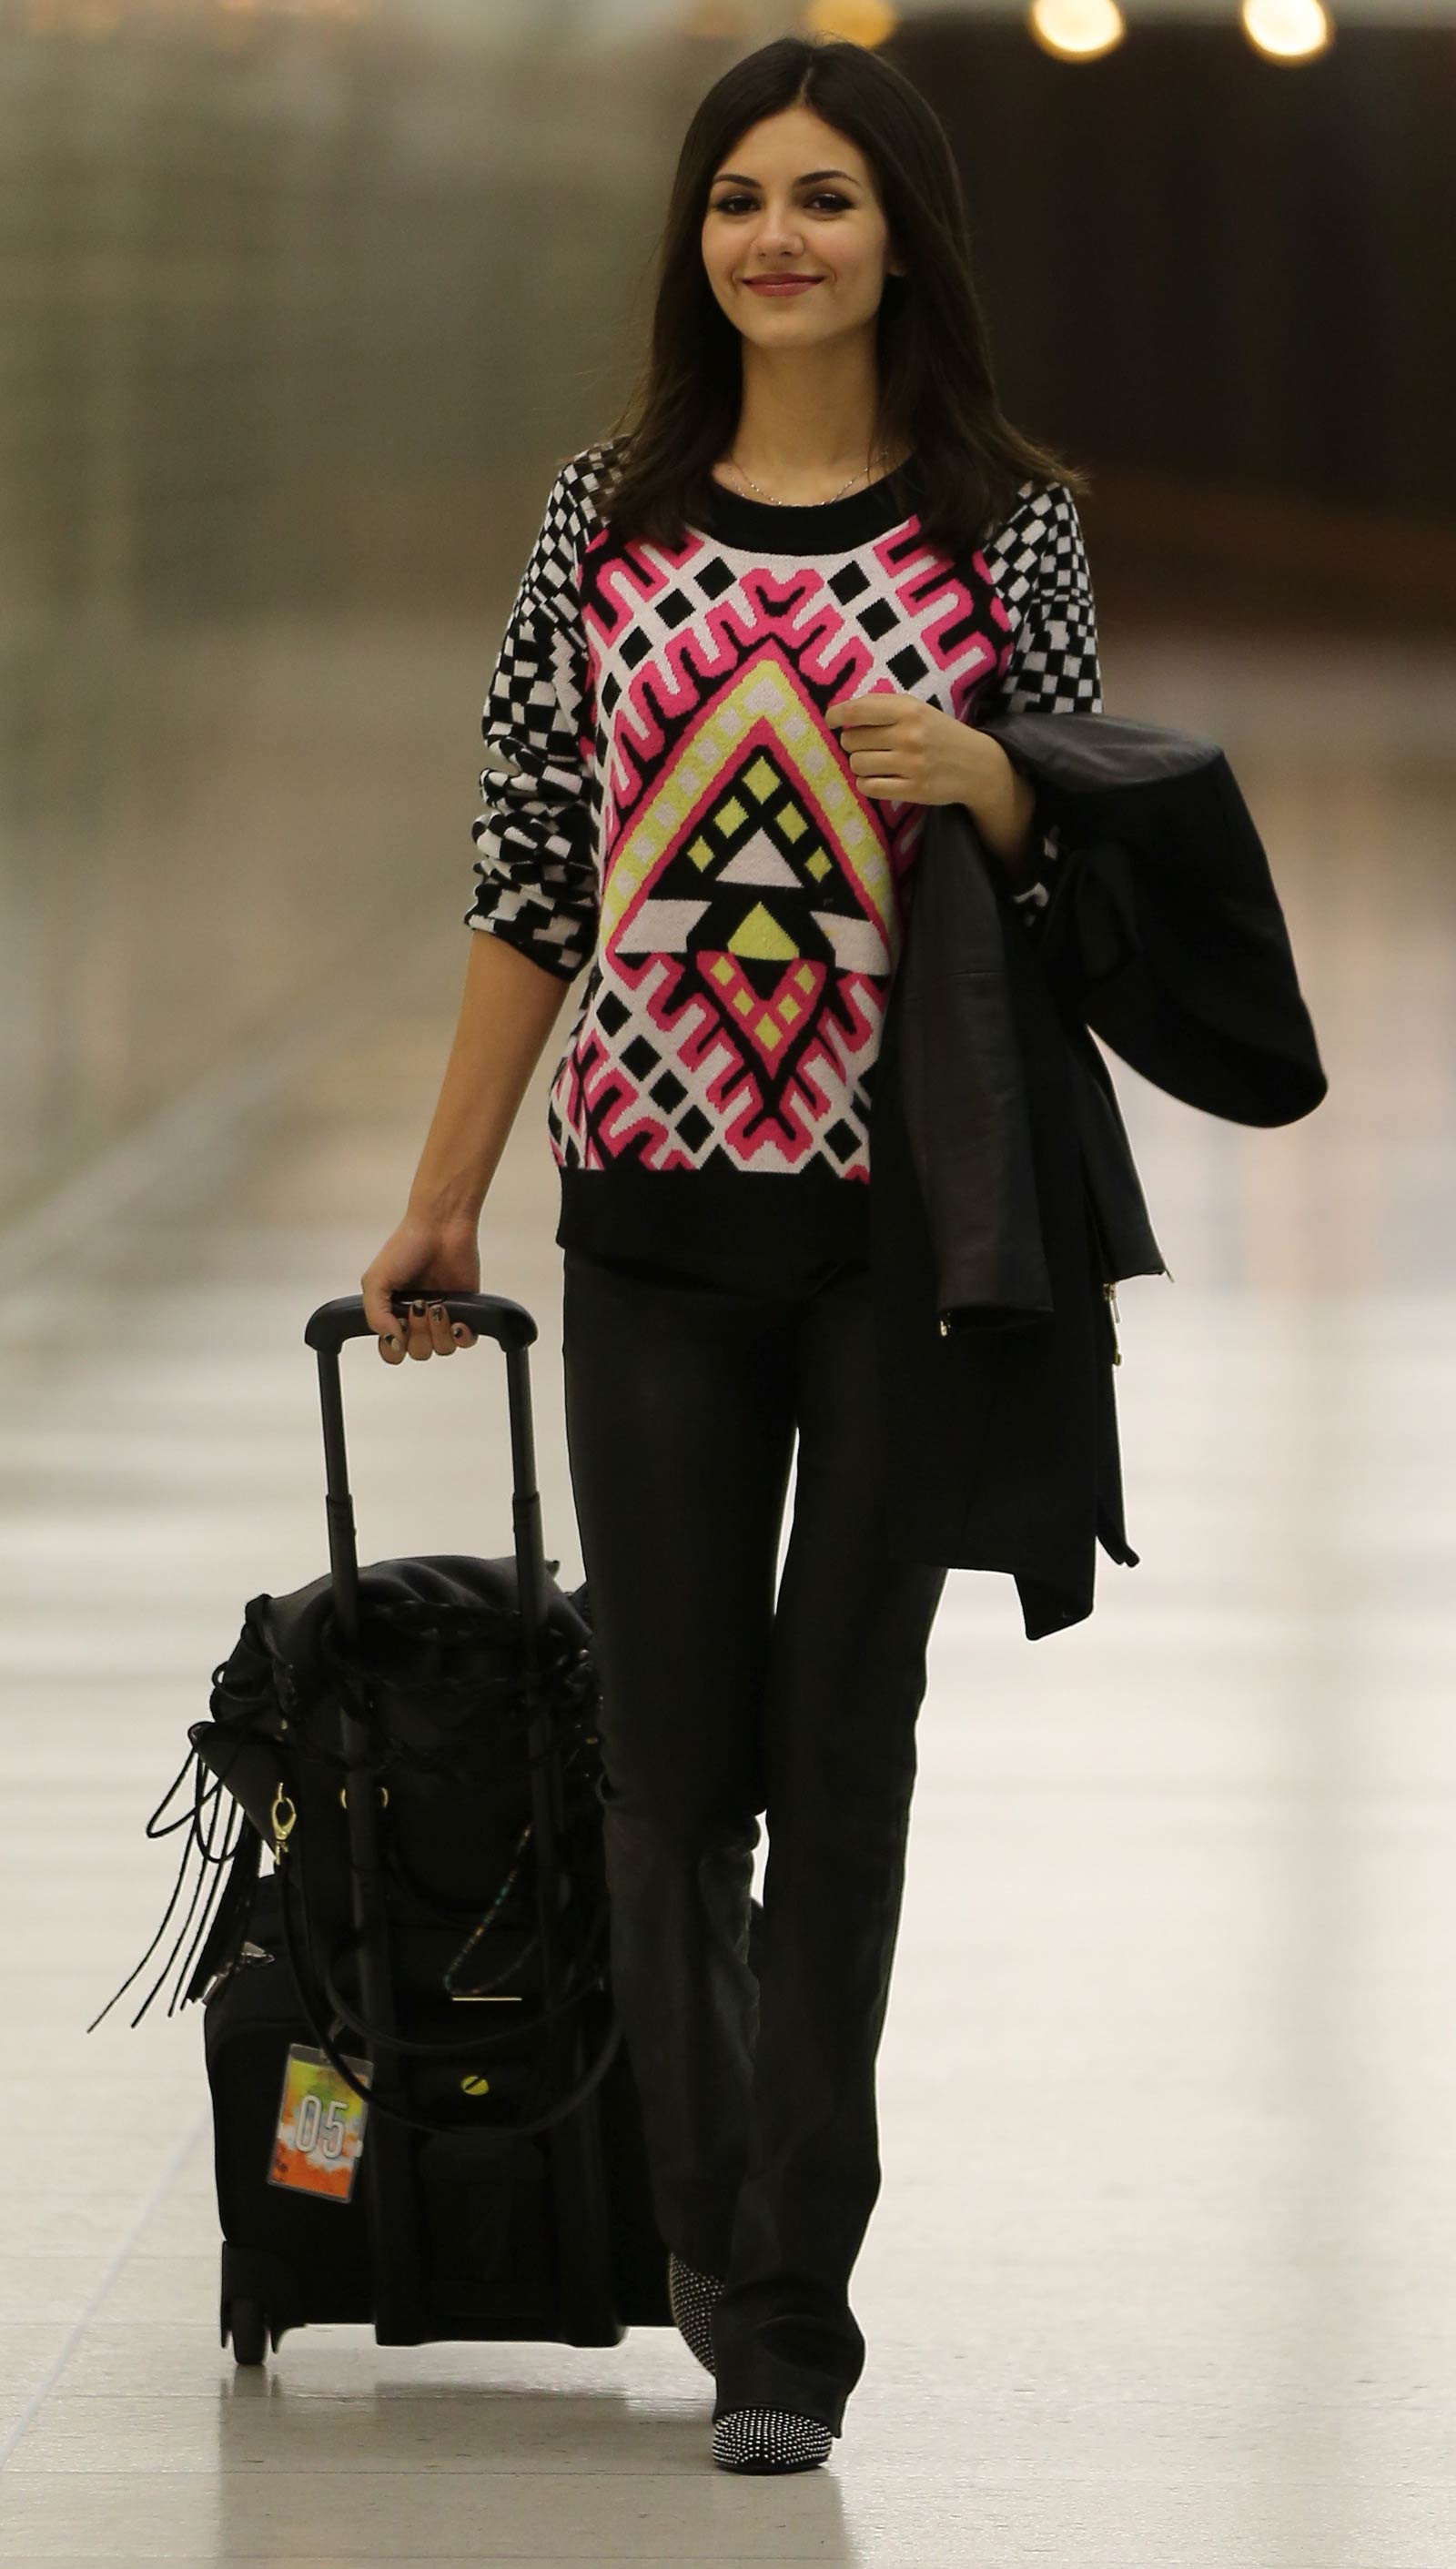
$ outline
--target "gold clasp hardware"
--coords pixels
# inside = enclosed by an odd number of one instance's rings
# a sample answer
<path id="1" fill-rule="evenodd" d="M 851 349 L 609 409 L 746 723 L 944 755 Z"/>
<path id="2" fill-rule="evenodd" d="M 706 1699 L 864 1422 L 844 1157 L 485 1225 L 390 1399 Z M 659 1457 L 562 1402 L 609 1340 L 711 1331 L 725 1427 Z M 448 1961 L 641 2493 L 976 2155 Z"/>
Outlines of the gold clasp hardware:
<path id="1" fill-rule="evenodd" d="M 274 1859 L 281 1857 L 296 1822 L 296 1807 L 281 1782 L 276 1789 L 270 1813 L 270 1819 L 274 1837 Z"/>
<path id="2" fill-rule="evenodd" d="M 388 1787 L 381 1782 L 377 1788 L 379 1794 L 381 1807 L 387 1807 L 389 1800 Z M 347 1794 L 348 1788 L 346 1783 L 340 1790 L 339 1798 L 341 1806 L 347 1810 Z"/>

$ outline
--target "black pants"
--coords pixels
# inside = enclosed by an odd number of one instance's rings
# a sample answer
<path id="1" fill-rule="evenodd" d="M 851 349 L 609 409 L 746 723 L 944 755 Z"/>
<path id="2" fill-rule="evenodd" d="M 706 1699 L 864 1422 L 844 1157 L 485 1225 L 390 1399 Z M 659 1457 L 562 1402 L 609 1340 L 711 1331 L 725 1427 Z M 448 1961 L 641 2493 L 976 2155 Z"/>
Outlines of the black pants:
<path id="1" fill-rule="evenodd" d="M 602 1693 L 603 1808 L 614 1990 L 643 2106 L 656 2219 L 669 2247 L 726 2284 L 715 2315 L 717 2416 L 743 2404 L 793 2406 L 838 2428 L 866 2355 L 846 2289 L 881 2185 L 874 2076 L 900 1916 L 925 1648 L 946 1573 L 887 1557 L 877 1462 L 869 1270 L 842 1266 L 812 1289 L 739 1291 L 567 1253 L 564 1258 L 563 1352 L 568 1451 Z M 747 1962 L 750 1885 L 761 1812 L 769 1824 L 758 1976 Z M 789 1548 L 776 1599 L 779 1540 L 797 1430 L 797 1484 Z"/>

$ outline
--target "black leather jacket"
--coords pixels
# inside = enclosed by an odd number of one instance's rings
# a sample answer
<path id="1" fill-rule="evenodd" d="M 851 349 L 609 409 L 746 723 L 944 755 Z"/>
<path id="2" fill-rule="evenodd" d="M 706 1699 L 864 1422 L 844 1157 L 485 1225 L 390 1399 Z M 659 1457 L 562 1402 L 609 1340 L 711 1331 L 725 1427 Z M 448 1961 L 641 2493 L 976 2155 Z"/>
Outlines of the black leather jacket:
<path id="1" fill-rule="evenodd" d="M 914 1559 L 1010 1571 L 1017 1580 L 1028 1639 L 1084 1619 L 1092 1610 L 1096 1542 L 1128 1565 L 1111 1366 L 1119 1360 L 1110 1289 L 1122 1277 L 1170 1273 L 1155 1238 L 1112 1081 L 1093 1036 L 1181 1101 L 1235 1121 L 1274 1127 L 1310 1113 L 1327 1089 L 1265 850 L 1222 748 L 1190 732 L 1121 717 L 1020 712 L 983 725 L 1037 790 L 1036 827 L 1061 843 L 1048 901 L 1030 928 L 963 804 L 928 807 L 875 1080 L 871 1148 L 883 1430 L 898 1546 Z"/>

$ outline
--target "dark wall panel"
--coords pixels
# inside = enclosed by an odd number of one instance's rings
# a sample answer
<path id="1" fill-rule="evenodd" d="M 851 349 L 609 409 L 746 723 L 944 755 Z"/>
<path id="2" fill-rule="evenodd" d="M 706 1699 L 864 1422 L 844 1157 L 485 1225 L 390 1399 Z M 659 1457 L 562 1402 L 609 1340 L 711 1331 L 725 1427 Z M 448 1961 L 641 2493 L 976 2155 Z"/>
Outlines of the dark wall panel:
<path id="1" fill-rule="evenodd" d="M 1199 475 L 1346 506 L 1371 505 L 1453 518 L 1451 426 L 1456 389 L 1456 182 L 1450 111 L 1456 95 L 1456 29 L 1341 27 L 1328 54 L 1304 66 L 1269 64 L 1229 25 L 1137 26 L 1116 53 L 1088 65 L 1060 64 L 1030 44 L 1019 26 L 922 21 L 896 39 L 892 58 L 937 102 L 962 171 L 1008 405 L 1039 431 L 1120 469 Z"/>

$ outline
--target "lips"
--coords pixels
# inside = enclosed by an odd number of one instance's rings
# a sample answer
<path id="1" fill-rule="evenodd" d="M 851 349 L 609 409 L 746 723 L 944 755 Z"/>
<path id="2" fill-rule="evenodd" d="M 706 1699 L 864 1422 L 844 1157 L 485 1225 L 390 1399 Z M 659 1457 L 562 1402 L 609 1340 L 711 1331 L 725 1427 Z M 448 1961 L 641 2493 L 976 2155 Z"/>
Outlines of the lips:
<path id="1" fill-rule="evenodd" d="M 788 294 L 807 290 L 822 279 L 814 278 L 802 278 L 786 276 L 751 278 L 746 281 L 750 289 L 761 293 L 776 294 Z"/>

